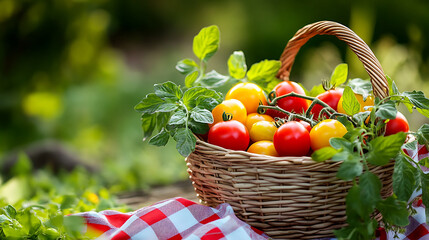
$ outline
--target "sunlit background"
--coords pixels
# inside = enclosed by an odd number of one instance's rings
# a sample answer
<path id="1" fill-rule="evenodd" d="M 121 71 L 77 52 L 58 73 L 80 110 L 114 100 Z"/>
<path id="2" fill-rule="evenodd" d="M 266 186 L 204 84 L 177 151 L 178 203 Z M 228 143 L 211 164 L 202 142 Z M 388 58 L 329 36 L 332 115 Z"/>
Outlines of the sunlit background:
<path id="1" fill-rule="evenodd" d="M 113 192 L 129 191 L 148 188 L 154 185 L 173 183 L 187 178 L 185 160 L 177 153 L 173 141 L 165 148 L 160 148 L 143 143 L 139 115 L 133 108 L 147 93 L 153 91 L 153 84 L 170 81 L 183 85 L 184 77 L 175 70 L 176 62 L 184 58 L 192 58 L 192 40 L 201 28 L 213 24 L 219 25 L 221 33 L 220 51 L 210 60 L 210 67 L 221 73 L 227 74 L 226 60 L 235 49 L 245 51 L 247 66 L 264 59 L 278 59 L 287 42 L 299 28 L 318 20 L 333 20 L 350 27 L 372 48 L 387 74 L 396 81 L 400 91 L 417 89 L 429 94 L 429 1 L 357 1 L 353 5 L 348 1 L 258 1 L 254 0 L 238 1 L 200 1 L 184 0 L 137 1 L 80 0 L 66 1 L 42 0 L 0 0 L 0 163 L 11 154 L 48 141 L 60 144 L 83 162 L 97 169 L 90 175 L 98 177 L 97 183 Z M 336 65 L 345 62 L 349 64 L 350 77 L 368 78 L 362 65 L 345 44 L 333 37 L 321 36 L 313 39 L 306 44 L 299 53 L 293 68 L 291 80 L 298 81 L 308 88 L 324 79 L 328 78 Z M 407 115 L 412 131 L 427 121 L 417 113 Z M 12 177 L 4 175 L 3 181 Z"/>

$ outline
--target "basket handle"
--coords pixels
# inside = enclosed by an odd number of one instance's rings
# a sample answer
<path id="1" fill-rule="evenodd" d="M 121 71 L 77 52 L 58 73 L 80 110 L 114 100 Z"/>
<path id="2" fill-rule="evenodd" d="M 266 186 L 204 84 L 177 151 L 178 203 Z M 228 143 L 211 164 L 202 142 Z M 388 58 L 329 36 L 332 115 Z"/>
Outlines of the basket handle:
<path id="1" fill-rule="evenodd" d="M 295 59 L 295 57 L 301 47 L 311 38 L 316 35 L 334 35 L 339 39 L 347 43 L 350 48 L 357 56 L 363 64 L 365 69 L 370 77 L 373 88 L 374 95 L 380 98 L 384 98 L 389 95 L 388 84 L 383 70 L 380 63 L 366 43 L 349 28 L 341 24 L 330 21 L 320 21 L 306 26 L 300 29 L 288 43 L 283 52 L 280 59 L 282 65 L 277 75 L 277 77 L 283 80 L 289 80 L 290 72 Z"/>

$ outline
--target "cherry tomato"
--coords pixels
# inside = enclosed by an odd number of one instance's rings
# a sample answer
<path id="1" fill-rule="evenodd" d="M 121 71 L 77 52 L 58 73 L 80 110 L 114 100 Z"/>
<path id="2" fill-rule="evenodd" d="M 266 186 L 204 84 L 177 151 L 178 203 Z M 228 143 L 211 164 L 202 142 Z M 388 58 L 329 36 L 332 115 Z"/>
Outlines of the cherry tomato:
<path id="1" fill-rule="evenodd" d="M 246 121 L 246 124 L 245 124 L 248 130 L 250 131 L 253 124 L 259 121 L 269 121 L 274 122 L 274 119 L 270 116 L 265 114 L 251 113 L 252 114 L 248 114 Z"/>
<path id="2" fill-rule="evenodd" d="M 355 95 L 360 105 L 360 112 L 369 111 L 371 111 L 371 107 L 366 110 L 365 111 L 365 107 L 372 106 L 374 106 L 374 100 L 373 96 L 369 95 L 364 102 L 363 97 L 363 96 L 355 93 Z M 343 108 L 343 97 L 341 97 L 338 102 L 337 109 L 338 112 L 341 113 L 346 114 L 345 110 Z"/>
<path id="3" fill-rule="evenodd" d="M 287 122 L 278 128 L 274 135 L 273 142 L 276 150 L 280 156 L 304 156 L 309 152 L 310 148 L 310 135 L 306 128 L 301 124 L 295 121 Z"/>
<path id="4" fill-rule="evenodd" d="M 249 133 L 250 135 L 251 140 L 255 142 L 264 140 L 273 141 L 273 137 L 275 132 L 277 131 L 277 127 L 275 126 L 274 122 L 268 121 L 259 121 L 255 123 L 254 123 Z"/>
<path id="5" fill-rule="evenodd" d="M 241 122 L 234 120 L 219 122 L 214 125 L 209 131 L 208 138 L 208 142 L 212 144 L 233 150 L 241 150 L 245 151 L 248 147 L 250 140 L 248 131 L 246 127 Z"/>
<path id="6" fill-rule="evenodd" d="M 387 136 L 398 133 L 399 132 L 408 132 L 409 130 L 409 125 L 407 120 L 403 114 L 398 111 L 395 119 L 391 119 L 386 123 L 386 127 L 385 136 Z"/>
<path id="7" fill-rule="evenodd" d="M 266 155 L 273 156 L 279 156 L 276 150 L 272 141 L 268 141 L 264 140 L 265 141 L 259 141 L 254 143 L 249 147 L 247 151 L 253 153 Z"/>
<path id="8" fill-rule="evenodd" d="M 308 108 L 308 100 L 296 97 L 288 97 L 280 99 L 277 103 L 277 106 L 287 111 L 297 113 L 301 113 L 305 112 Z M 304 89 L 300 85 L 295 82 L 289 81 L 284 81 L 277 84 L 274 88 L 275 93 L 276 91 L 276 96 L 282 96 L 292 92 L 294 92 L 298 94 L 305 95 Z M 267 111 L 269 115 L 273 114 L 277 114 L 273 117 L 285 117 L 286 114 L 276 111 Z"/>
<path id="9" fill-rule="evenodd" d="M 312 128 L 310 124 L 310 123 L 307 122 L 302 120 L 297 121 L 304 126 L 307 130 L 309 132 L 310 132 Z"/>
<path id="10" fill-rule="evenodd" d="M 331 119 L 327 119 L 320 122 L 316 125 L 314 126 L 310 132 L 311 146 L 311 148 L 315 151 L 321 148 L 330 146 L 329 140 L 334 137 L 342 137 L 347 133 L 347 129 L 346 128 L 342 123 L 337 120 Z"/>
<path id="11" fill-rule="evenodd" d="M 336 111 L 337 111 L 337 106 L 339 101 L 342 96 L 342 91 L 340 90 L 329 90 L 325 92 L 320 94 L 315 98 L 317 98 L 322 101 L 328 105 Z M 322 110 L 323 106 L 319 104 L 316 104 L 311 110 L 310 112 L 313 114 L 313 118 L 316 119 L 318 118 L 321 110 Z"/>
<path id="12" fill-rule="evenodd" d="M 233 99 L 228 99 L 230 100 L 225 100 L 220 104 L 215 107 L 212 111 L 213 119 L 214 117 L 214 122 L 208 126 L 212 127 L 213 126 L 217 123 L 223 121 L 223 114 L 224 112 L 232 115 L 232 120 L 236 120 L 244 124 L 246 123 L 247 116 L 247 112 L 245 107 L 239 100 Z"/>
<path id="13" fill-rule="evenodd" d="M 231 99 L 236 99 L 242 102 L 244 105 L 246 109 L 248 114 L 257 112 L 257 109 L 260 104 L 265 105 L 267 104 L 266 99 L 266 98 L 262 89 L 257 85 L 253 83 L 246 82 L 244 83 L 239 83 L 237 84 L 228 91 L 225 97 L 226 100 Z"/>

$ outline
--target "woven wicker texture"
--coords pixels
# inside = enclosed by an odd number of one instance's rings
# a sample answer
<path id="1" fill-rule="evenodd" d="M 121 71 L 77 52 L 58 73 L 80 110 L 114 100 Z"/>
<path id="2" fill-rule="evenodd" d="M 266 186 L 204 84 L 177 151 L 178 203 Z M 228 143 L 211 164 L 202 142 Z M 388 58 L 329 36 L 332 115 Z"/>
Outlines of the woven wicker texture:
<path id="1" fill-rule="evenodd" d="M 270 236 L 277 239 L 311 239 L 333 236 L 333 230 L 340 228 L 345 225 L 345 198 L 351 184 L 338 179 L 336 175 L 340 162 L 328 161 L 316 164 L 310 157 L 274 157 L 230 150 L 197 140 L 196 150 L 186 159 L 189 173 L 198 197 L 203 204 L 214 207 L 222 203 L 229 203 L 233 208 L 237 216 L 251 225 L 264 231 Z M 324 34 L 334 35 L 347 42 L 363 63 L 371 78 L 376 96 L 387 96 L 387 82 L 379 63 L 369 48 L 359 37 L 346 27 L 334 22 L 323 21 L 308 25 L 297 32 L 287 45 L 281 57 L 282 67 L 278 76 L 287 80 L 295 56 L 301 46 L 313 36 Z M 392 184 L 393 162 L 387 166 L 381 167 L 370 167 L 371 171 L 379 176 L 383 184 L 382 196 L 386 197 L 392 193 Z"/>

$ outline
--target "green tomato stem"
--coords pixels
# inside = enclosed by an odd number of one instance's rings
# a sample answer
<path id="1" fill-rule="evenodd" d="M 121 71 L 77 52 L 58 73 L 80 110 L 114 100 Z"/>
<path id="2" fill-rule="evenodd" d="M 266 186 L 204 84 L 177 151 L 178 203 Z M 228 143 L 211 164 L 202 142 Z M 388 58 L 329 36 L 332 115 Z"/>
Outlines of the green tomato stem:
<path id="1" fill-rule="evenodd" d="M 261 113 L 261 110 L 265 112 L 265 109 L 271 109 L 279 111 L 288 115 L 288 120 L 295 119 L 299 119 L 307 122 L 310 123 L 311 126 L 313 126 L 317 123 L 315 121 L 302 115 L 293 113 L 280 108 L 281 107 L 275 106 L 260 105 L 258 108 L 258 113 Z"/>

